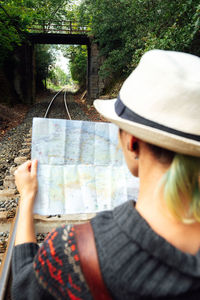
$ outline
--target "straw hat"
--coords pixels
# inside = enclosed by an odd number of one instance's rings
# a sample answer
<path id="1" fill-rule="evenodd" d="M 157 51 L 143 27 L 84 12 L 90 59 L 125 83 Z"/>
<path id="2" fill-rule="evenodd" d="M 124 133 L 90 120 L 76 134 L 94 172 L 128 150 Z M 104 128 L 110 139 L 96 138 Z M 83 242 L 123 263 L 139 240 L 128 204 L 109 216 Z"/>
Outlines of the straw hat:
<path id="1" fill-rule="evenodd" d="M 143 55 L 138 66 L 131 74 L 124 83 L 117 99 L 109 100 L 95 100 L 94 105 L 98 112 L 107 119 L 116 124 L 121 128 L 142 140 L 147 142 L 176 152 L 200 157 L 200 58 L 193 55 L 179 52 L 159 50 L 151 50 Z"/>

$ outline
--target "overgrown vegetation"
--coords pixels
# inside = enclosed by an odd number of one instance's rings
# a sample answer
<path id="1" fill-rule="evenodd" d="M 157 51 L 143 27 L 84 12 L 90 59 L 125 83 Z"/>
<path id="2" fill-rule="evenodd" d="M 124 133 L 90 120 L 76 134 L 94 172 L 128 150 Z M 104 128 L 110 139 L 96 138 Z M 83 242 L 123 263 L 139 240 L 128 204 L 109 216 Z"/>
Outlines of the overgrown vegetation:
<path id="1" fill-rule="evenodd" d="M 142 54 L 151 49 L 161 49 L 183 51 L 195 54 L 200 55 L 199 31 L 200 29 L 200 5 L 199 0 L 114 0 L 110 1 L 106 0 L 84 0 L 81 5 L 79 11 L 79 18 L 86 20 L 91 27 L 92 32 L 96 40 L 99 44 L 100 52 L 105 59 L 100 71 L 101 76 L 105 78 L 110 76 L 118 78 L 130 72 L 137 64 Z"/>
<path id="2" fill-rule="evenodd" d="M 40 0 L 42 1 L 34 0 L 0 0 L 0 68 L 5 69 L 8 67 L 4 65 L 6 61 L 15 49 L 27 40 L 27 34 L 31 29 L 32 25 L 35 24 L 45 30 L 54 23 L 67 20 L 72 17 L 73 5 L 71 4 L 71 0 Z M 56 58 L 54 54 L 51 50 L 51 46 L 45 45 L 40 45 L 36 47 L 36 79 L 37 87 L 43 88 L 42 82 L 46 86 L 47 78 L 50 83 L 51 81 L 51 76 L 55 84 L 55 76 L 58 75 L 56 84 L 61 84 L 60 82 L 64 75 L 61 75 L 62 70 L 58 71 L 57 68 L 54 72 L 51 68 L 54 66 Z"/>
<path id="3" fill-rule="evenodd" d="M 52 89 L 56 90 L 62 88 L 62 87 L 67 85 L 71 85 L 71 76 L 65 72 L 57 65 L 56 64 L 58 52 L 61 49 L 66 52 L 66 45 L 65 47 L 61 47 L 57 45 L 50 45 L 44 44 L 46 45 L 36 45 L 35 49 L 36 67 L 36 85 L 38 90 L 47 89 Z"/>
<path id="4" fill-rule="evenodd" d="M 9 53 L 13 51 L 15 47 L 20 45 L 26 39 L 26 35 L 29 31 L 29 29 L 32 25 L 37 23 L 42 27 L 45 23 L 47 27 L 56 22 L 61 20 L 63 21 L 69 19 L 71 16 L 71 12 L 73 7 L 70 0 L 8 0 L 0 0 L 0 60 L 0 64 L 4 63 L 5 58 L 9 56 Z"/>
<path id="5" fill-rule="evenodd" d="M 68 85 L 70 85 L 71 81 L 71 79 L 70 75 L 65 73 L 59 66 L 56 66 L 50 70 L 48 75 L 49 85 L 52 84 L 52 86 L 56 86 L 60 87 Z"/>
<path id="6" fill-rule="evenodd" d="M 83 25 L 87 24 L 91 30 L 91 34 L 99 45 L 100 53 L 104 60 L 99 73 L 104 78 L 114 78 L 115 81 L 119 80 L 131 72 L 138 62 L 143 53 L 154 48 L 189 52 L 200 56 L 200 5 L 199 0 L 87 0 L 82 0 L 81 4 L 77 5 L 75 1 L 69 0 L 0 0 L 0 63 L 1 65 L 12 50 L 26 39 L 26 34 L 33 23 L 38 23 L 41 28 L 47 29 L 53 23 L 68 20 L 76 19 L 79 23 Z M 64 53 L 70 60 L 70 68 L 72 77 L 80 86 L 84 86 L 87 67 L 87 51 L 86 47 L 80 46 L 69 47 Z M 43 80 L 49 76 L 59 85 L 55 78 L 57 70 L 53 75 L 46 66 L 47 60 L 50 60 L 48 49 L 42 48 L 38 59 L 38 76 Z M 48 61 L 48 67 L 53 63 Z"/>
<path id="7" fill-rule="evenodd" d="M 20 45 L 24 37 L 23 32 L 25 29 L 28 23 L 28 21 L 27 17 L 23 13 L 19 13 L 18 8 L 17 10 L 17 5 L 13 5 L 11 1 L 4 0 L 6 1 L 0 1 L 0 46 L 1 44 L 0 51 L 0 66 L 3 64 L 4 60 L 8 57 L 9 53 L 13 51 L 16 46 Z"/>
<path id="8" fill-rule="evenodd" d="M 87 46 L 83 45 L 78 45 L 74 46 L 70 46 L 64 49 L 63 47 L 61 48 L 63 53 L 65 57 L 69 58 L 69 66 L 72 78 L 73 81 L 78 84 L 80 89 L 85 89 L 86 85 L 87 67 Z"/>
<path id="9" fill-rule="evenodd" d="M 46 88 L 46 81 L 49 75 L 50 68 L 53 68 L 54 65 L 56 60 L 56 57 L 54 56 L 52 51 L 50 51 L 50 46 L 48 45 L 36 45 L 35 49 L 36 67 L 36 83 L 37 89 L 41 89 Z M 44 87 L 43 85 L 44 82 Z"/>

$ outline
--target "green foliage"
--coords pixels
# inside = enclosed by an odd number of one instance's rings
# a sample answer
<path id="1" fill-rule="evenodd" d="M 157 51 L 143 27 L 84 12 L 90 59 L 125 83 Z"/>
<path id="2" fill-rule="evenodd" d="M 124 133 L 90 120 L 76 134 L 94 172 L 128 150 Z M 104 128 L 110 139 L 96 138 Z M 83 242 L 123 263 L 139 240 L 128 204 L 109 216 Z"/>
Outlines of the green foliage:
<path id="1" fill-rule="evenodd" d="M 26 39 L 26 35 L 33 24 L 37 23 L 45 30 L 49 28 L 52 23 L 68 19 L 67 9 L 69 8 L 70 2 L 72 0 L 40 0 L 42 1 L 34 0 L 0 0 L 0 42 L 1 46 L 0 51 L 0 64 L 4 61 L 11 51 L 13 51 L 15 47 L 20 45 Z M 69 11 L 69 15 L 71 15 L 71 11 Z"/>
<path id="2" fill-rule="evenodd" d="M 58 66 L 56 66 L 50 70 L 48 75 L 48 79 L 56 86 L 63 86 L 69 84 L 70 84 L 70 79 L 71 79 L 69 74 L 67 74 Z"/>
<path id="3" fill-rule="evenodd" d="M 50 71 L 54 66 L 56 59 L 55 54 L 52 50 L 52 46 L 48 45 L 36 45 L 35 50 L 36 68 L 36 78 L 37 86 L 39 86 L 40 87 L 42 82 L 47 79 L 48 76 Z"/>
<path id="4" fill-rule="evenodd" d="M 117 79 L 130 73 L 132 69 L 136 66 L 142 54 L 147 51 L 155 48 L 189 52 L 200 56 L 199 38 L 200 18 L 200 5 L 199 0 L 91 0 L 83 0 L 79 6 L 73 0 L 0 0 L 0 65 L 14 48 L 22 43 L 33 24 L 37 23 L 44 31 L 50 29 L 52 23 L 64 22 L 66 20 L 76 20 L 83 27 L 87 24 L 97 43 L 99 44 L 100 54 L 104 58 L 104 62 L 100 70 L 100 75 L 104 77 L 112 77 Z M 70 59 L 70 68 L 73 79 L 78 82 L 80 86 L 84 86 L 87 69 L 87 50 L 85 46 L 69 47 L 66 54 Z M 48 50 L 44 55 L 44 47 L 41 53 L 40 63 L 37 61 L 39 77 L 44 79 L 47 75 L 47 65 L 51 64 Z"/>
<path id="5" fill-rule="evenodd" d="M 71 75 L 73 80 L 79 84 L 80 88 L 85 88 L 86 84 L 87 66 L 87 47 L 83 45 L 84 46 L 70 46 L 63 52 L 64 56 L 68 57 L 69 59 L 69 64 Z"/>
<path id="6" fill-rule="evenodd" d="M 23 39 L 23 36 L 22 31 L 25 30 L 27 22 L 26 17 L 23 13 L 21 14 L 20 15 L 16 5 L 13 1 L 4 0 L 6 1 L 0 1 L 0 46 L 1 44 L 0 51 L 0 65 L 2 64 L 6 57 L 8 57 L 9 53 L 14 50 L 15 46 L 20 45 Z M 20 1 L 15 1 L 18 2 Z"/>
<path id="7" fill-rule="evenodd" d="M 79 18 L 85 18 L 91 26 L 92 32 L 95 37 L 100 49 L 100 53 L 105 59 L 103 66 L 101 67 L 100 74 L 104 77 L 113 76 L 116 78 L 131 72 L 131 71 L 137 64 L 142 54 L 147 51 L 155 48 L 189 52 L 200 56 L 199 45 L 197 41 L 199 33 L 200 17 L 200 7 L 199 0 L 104 0 L 84 0 L 81 6 L 79 14 Z"/>
<path id="8" fill-rule="evenodd" d="M 58 66 L 56 64 L 58 53 L 62 47 L 61 47 L 57 45 L 37 45 L 35 49 L 36 67 L 36 80 L 38 89 L 40 89 L 45 86 L 45 88 L 51 88 L 56 89 L 56 86 L 58 89 L 63 86 L 72 84 L 71 83 L 71 75 L 67 74 Z M 64 47 L 65 50 L 67 48 L 65 47 Z"/>
<path id="9" fill-rule="evenodd" d="M 35 25 L 36 24 L 43 29 L 44 32 L 49 30 L 51 26 L 51 24 L 64 22 L 64 21 L 69 19 L 71 9 L 68 15 L 68 9 L 70 9 L 70 4 L 71 0 L 40 0 L 42 1 L 34 0 L 26 0 L 26 12 L 29 13 L 31 12 L 32 20 L 31 24 Z"/>
<path id="10" fill-rule="evenodd" d="M 158 49 L 181 51 L 187 52 L 195 54 L 199 56 L 200 54 L 200 49 L 195 47 L 195 41 L 199 34 L 200 10 L 200 6 L 199 1 L 183 0 L 185 1 L 177 1 L 161 1 L 159 9 L 156 8 L 157 13 L 155 17 L 158 22 L 157 24 L 150 23 L 147 31 L 142 37 L 143 42 L 140 48 L 136 49 L 135 54 L 134 52 L 132 63 L 132 67 L 136 66 L 139 59 L 143 53 L 149 50 L 157 48 Z"/>

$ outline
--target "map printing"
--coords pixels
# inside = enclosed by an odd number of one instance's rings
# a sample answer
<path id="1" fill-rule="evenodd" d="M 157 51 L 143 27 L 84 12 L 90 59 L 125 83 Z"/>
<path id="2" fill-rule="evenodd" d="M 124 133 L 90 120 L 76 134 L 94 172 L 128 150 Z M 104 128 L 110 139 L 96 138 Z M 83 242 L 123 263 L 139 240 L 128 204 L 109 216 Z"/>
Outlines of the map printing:
<path id="1" fill-rule="evenodd" d="M 99 122 L 78 121 L 55 119 L 33 118 L 32 145 L 32 159 L 37 158 L 39 162 L 38 167 L 38 177 L 39 187 L 35 205 L 34 212 L 43 215 L 90 213 L 111 209 L 116 206 L 130 199 L 136 199 L 138 191 L 138 179 L 133 177 L 126 166 L 118 141 L 118 129 L 114 124 Z"/>

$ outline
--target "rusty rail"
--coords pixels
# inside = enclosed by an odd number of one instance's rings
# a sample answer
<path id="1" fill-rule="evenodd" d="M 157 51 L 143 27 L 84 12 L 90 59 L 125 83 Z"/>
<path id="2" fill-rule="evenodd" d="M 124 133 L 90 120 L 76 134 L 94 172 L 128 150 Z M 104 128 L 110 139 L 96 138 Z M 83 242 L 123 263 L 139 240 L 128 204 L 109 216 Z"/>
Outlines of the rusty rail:
<path id="1" fill-rule="evenodd" d="M 10 274 L 11 267 L 11 263 L 12 255 L 15 239 L 17 226 L 18 218 L 18 210 L 17 208 L 15 217 L 12 223 L 10 231 L 9 238 L 6 251 L 4 255 L 4 259 L 3 259 L 0 271 L 0 300 L 4 300 L 5 295 L 7 290 L 8 282 Z"/>

